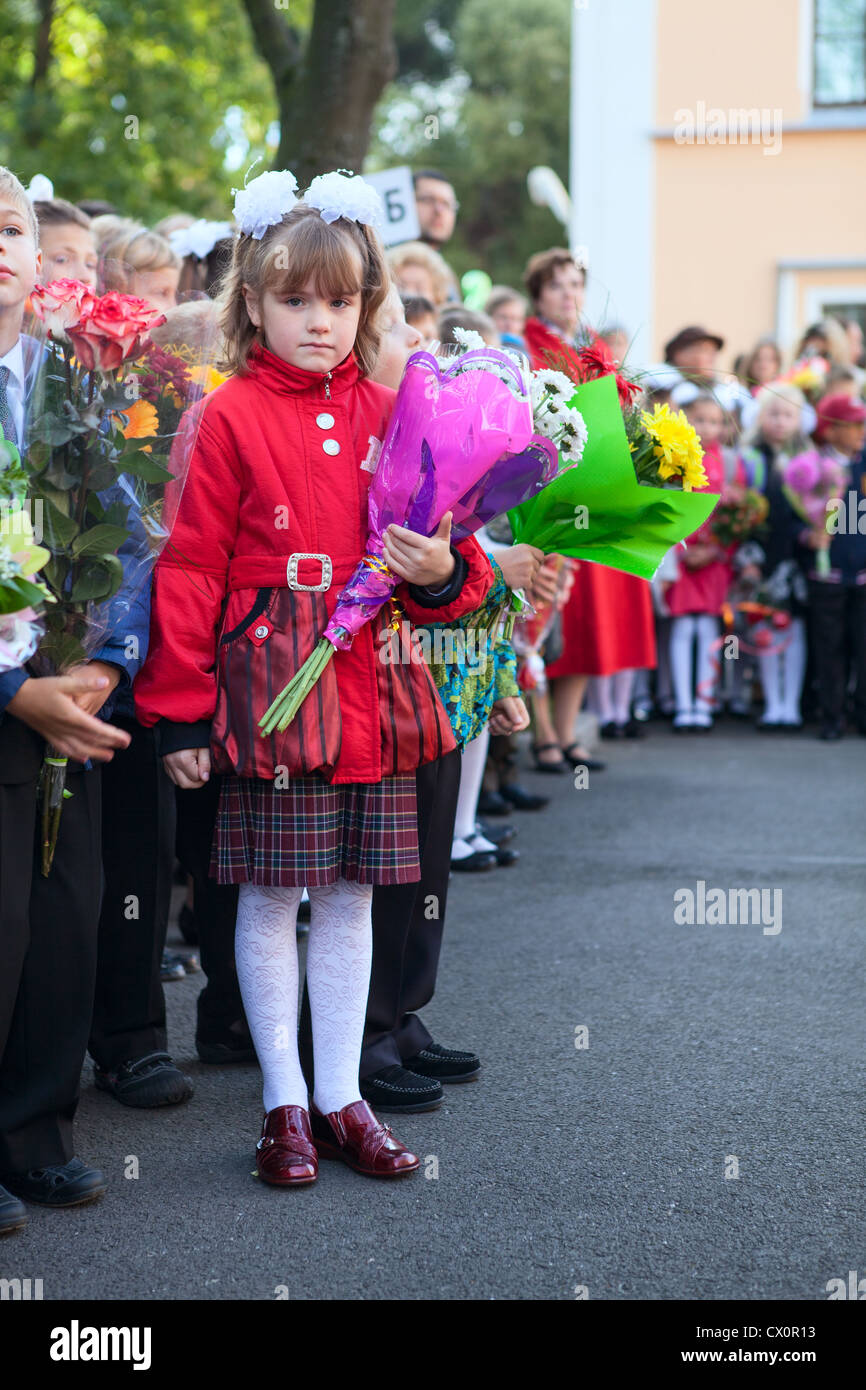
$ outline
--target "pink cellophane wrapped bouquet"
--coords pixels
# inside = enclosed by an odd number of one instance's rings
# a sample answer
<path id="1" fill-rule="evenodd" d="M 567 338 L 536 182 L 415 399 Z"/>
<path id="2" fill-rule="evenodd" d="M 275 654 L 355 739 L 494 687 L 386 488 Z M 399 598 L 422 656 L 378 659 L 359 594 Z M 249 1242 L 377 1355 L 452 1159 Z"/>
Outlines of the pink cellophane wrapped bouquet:
<path id="1" fill-rule="evenodd" d="M 434 534 L 445 512 L 452 511 L 452 541 L 463 540 L 486 522 L 536 494 L 556 475 L 560 465 L 555 441 L 536 430 L 526 369 L 505 352 L 482 346 L 472 348 L 445 365 L 427 351 L 414 352 L 408 360 L 368 494 L 368 534 L 366 552 L 339 597 L 333 615 L 310 658 L 259 721 L 263 735 L 286 728 L 336 650 L 347 650 L 358 632 L 390 598 L 401 578 L 390 571 L 383 557 L 383 535 L 392 522 L 428 536 Z"/>

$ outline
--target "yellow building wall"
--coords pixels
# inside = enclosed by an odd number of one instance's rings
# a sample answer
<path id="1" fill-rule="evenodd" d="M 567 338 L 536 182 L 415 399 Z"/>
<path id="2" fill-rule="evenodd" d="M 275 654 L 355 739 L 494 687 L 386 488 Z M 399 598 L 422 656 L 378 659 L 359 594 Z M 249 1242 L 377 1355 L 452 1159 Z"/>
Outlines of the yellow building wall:
<path id="1" fill-rule="evenodd" d="M 782 108 L 786 120 L 800 120 L 804 117 L 806 94 L 799 88 L 799 0 L 724 0 L 723 4 L 710 0 L 657 0 L 658 28 L 657 61 L 657 126 L 672 127 L 676 109 L 693 107 L 701 100 L 706 106 Z"/>
<path id="2" fill-rule="evenodd" d="M 775 330 L 778 261 L 789 259 L 863 259 L 866 254 L 866 180 L 856 172 L 866 168 L 866 130 L 783 134 L 781 153 L 765 157 L 760 146 L 680 145 L 663 139 L 656 142 L 655 260 L 656 268 L 654 319 L 658 349 L 683 325 L 699 322 L 727 339 L 722 364 L 731 366 L 736 353 L 748 349 L 758 337 Z M 807 273 L 810 283 L 866 284 L 866 270 Z"/>
<path id="3" fill-rule="evenodd" d="M 775 329 L 778 262 L 787 259 L 864 259 L 866 249 L 866 130 L 786 130 L 787 125 L 808 119 L 806 92 L 801 90 L 799 0 L 728 0 L 723 7 L 697 0 L 658 0 L 657 131 L 672 131 L 682 110 L 762 108 L 782 111 L 781 151 L 773 156 L 757 144 L 688 144 L 657 136 L 654 144 L 655 334 L 659 355 L 664 342 L 686 323 L 701 323 L 727 339 L 721 365 L 731 366 L 735 355 Z M 866 270 L 798 273 L 798 314 L 802 312 L 806 284 L 866 285 Z"/>

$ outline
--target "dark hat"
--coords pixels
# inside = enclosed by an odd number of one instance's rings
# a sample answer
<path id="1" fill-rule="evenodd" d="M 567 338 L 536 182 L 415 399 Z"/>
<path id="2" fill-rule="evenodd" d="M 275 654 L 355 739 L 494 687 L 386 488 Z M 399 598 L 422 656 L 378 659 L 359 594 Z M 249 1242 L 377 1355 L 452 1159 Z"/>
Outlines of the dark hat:
<path id="1" fill-rule="evenodd" d="M 674 353 L 699 341 L 712 341 L 719 351 L 724 347 L 724 339 L 698 326 L 691 326 L 683 329 L 664 346 L 665 360 L 671 362 Z"/>
<path id="2" fill-rule="evenodd" d="M 866 407 L 863 402 L 843 393 L 825 395 L 818 403 L 816 408 L 818 420 L 814 434 L 816 439 L 820 440 L 825 425 L 834 422 L 866 423 Z"/>

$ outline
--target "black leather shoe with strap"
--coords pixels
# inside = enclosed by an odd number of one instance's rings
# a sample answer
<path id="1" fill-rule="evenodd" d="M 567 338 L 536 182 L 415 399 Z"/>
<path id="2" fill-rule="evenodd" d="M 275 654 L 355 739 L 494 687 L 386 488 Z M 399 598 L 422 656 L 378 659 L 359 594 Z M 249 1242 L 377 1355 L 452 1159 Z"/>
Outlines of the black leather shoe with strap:
<path id="1" fill-rule="evenodd" d="M 94 1079 L 96 1087 L 111 1094 L 121 1103 L 131 1107 L 148 1108 L 181 1103 L 193 1094 L 193 1084 L 174 1064 L 170 1055 L 164 1052 L 153 1052 L 142 1057 L 125 1062 L 115 1071 L 107 1071 L 95 1066 Z"/>
<path id="2" fill-rule="evenodd" d="M 0 1185 L 0 1236 L 10 1233 L 15 1230 L 23 1228 L 27 1223 L 27 1216 L 25 1208 L 19 1199 Z"/>
<path id="3" fill-rule="evenodd" d="M 53 1207 L 68 1207 L 92 1201 L 103 1195 L 106 1189 L 105 1179 L 101 1171 L 88 1167 L 80 1158 L 74 1158 L 64 1165 L 53 1165 L 21 1173 L 4 1175 L 3 1183 L 14 1195 L 28 1202 Z"/>

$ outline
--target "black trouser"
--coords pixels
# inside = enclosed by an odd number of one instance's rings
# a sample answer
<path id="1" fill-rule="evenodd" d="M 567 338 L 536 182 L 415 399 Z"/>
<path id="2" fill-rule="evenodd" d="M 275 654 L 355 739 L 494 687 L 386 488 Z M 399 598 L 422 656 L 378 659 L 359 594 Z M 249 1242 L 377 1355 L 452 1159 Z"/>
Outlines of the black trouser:
<path id="1" fill-rule="evenodd" d="M 175 833 L 174 789 L 156 752 L 153 731 L 128 718 L 116 717 L 113 722 L 132 736 L 128 748 L 118 751 L 102 772 L 103 818 L 102 847 L 105 888 L 99 925 L 97 981 L 89 1050 L 97 1065 L 106 1070 L 114 1070 L 123 1063 L 166 1048 L 165 1003 L 160 971 L 170 909 Z"/>
<path id="2" fill-rule="evenodd" d="M 71 763 L 66 786 L 73 795 L 64 801 L 51 875 L 43 879 L 40 868 L 40 828 L 36 779 L 0 787 L 0 1176 L 66 1162 L 74 1155 L 72 1130 L 93 1005 L 101 883 L 100 848 L 100 768 L 85 772 Z"/>
<path id="3" fill-rule="evenodd" d="M 823 716 L 828 723 L 840 720 L 844 717 L 849 658 L 855 673 L 854 708 L 857 725 L 866 729 L 866 585 L 843 585 L 823 581 L 809 580 L 809 626 Z"/>
<path id="4" fill-rule="evenodd" d="M 444 925 L 453 834 L 459 788 L 461 760 L 459 748 L 419 768 L 416 775 L 421 879 L 414 883 L 374 887 L 372 903 L 373 943 L 371 979 L 359 1076 L 363 1077 L 414 1055 L 431 1041 L 431 1036 L 415 1012 L 429 1002 L 434 993 Z M 312 1091 L 313 1083 L 312 1039 L 308 992 L 305 984 L 299 1034 L 299 1056 Z"/>
<path id="5" fill-rule="evenodd" d="M 177 856 L 186 872 L 194 879 L 194 908 L 202 968 L 208 981 L 198 998 L 198 1040 L 206 1042 L 221 1041 L 223 1032 L 245 1017 L 237 977 L 234 954 L 234 939 L 238 897 L 238 885 L 221 885 L 208 876 L 221 781 L 220 777 L 214 776 L 203 787 L 193 790 L 176 790 L 177 818 Z"/>

